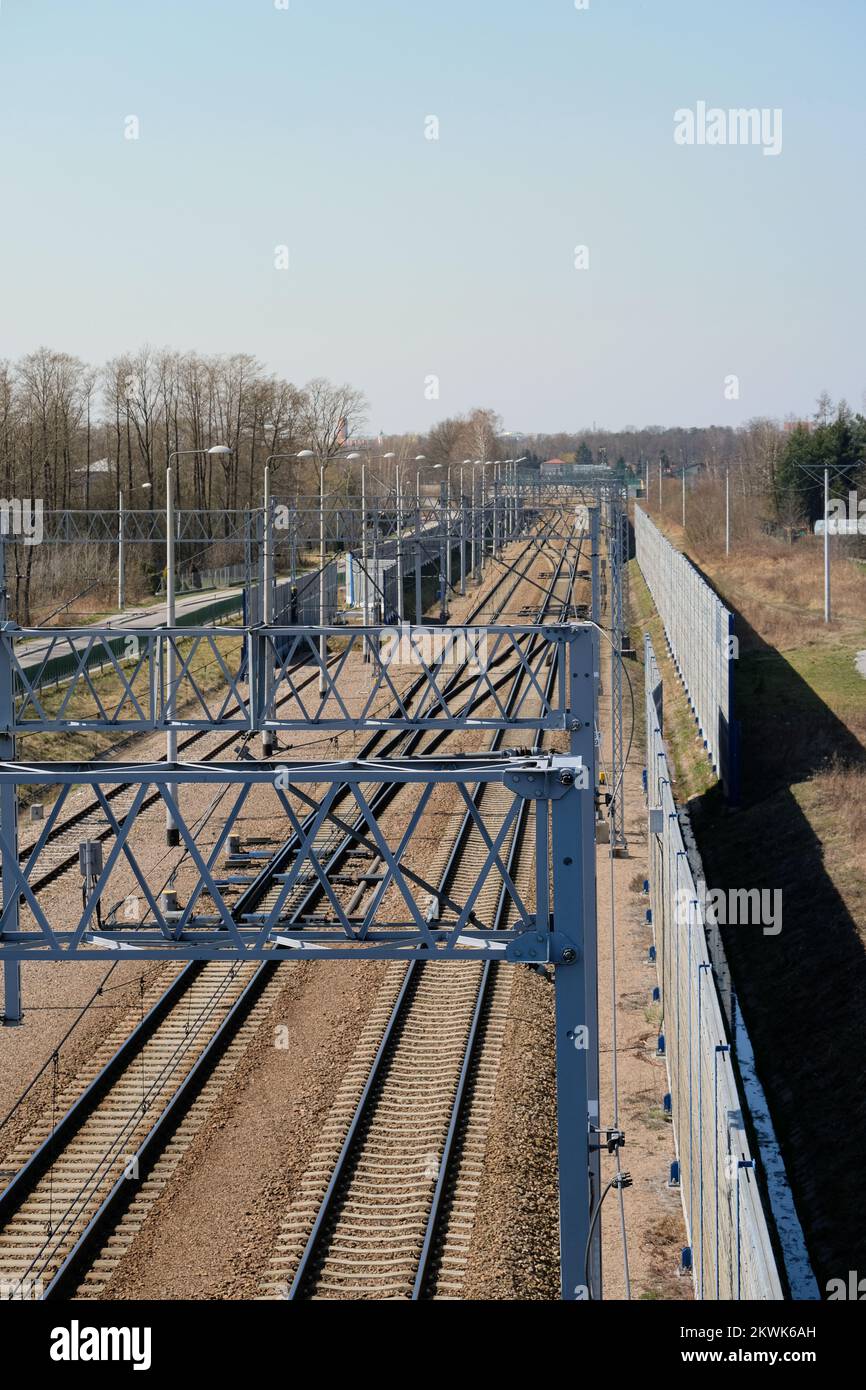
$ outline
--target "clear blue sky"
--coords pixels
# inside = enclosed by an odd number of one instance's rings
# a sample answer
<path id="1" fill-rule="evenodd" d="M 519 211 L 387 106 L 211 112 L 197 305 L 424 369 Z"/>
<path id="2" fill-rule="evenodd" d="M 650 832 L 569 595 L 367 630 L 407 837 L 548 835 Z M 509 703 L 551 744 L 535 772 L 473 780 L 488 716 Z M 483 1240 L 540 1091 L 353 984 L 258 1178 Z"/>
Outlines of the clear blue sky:
<path id="1" fill-rule="evenodd" d="M 477 405 L 494 406 L 510 429 L 553 430 L 590 425 L 735 423 L 758 413 L 806 412 L 823 386 L 862 409 L 866 385 L 864 227 L 866 5 L 863 0 L 595 0 L 582 12 L 569 0 L 290 0 L 286 11 L 267 0 L 4 0 L 0 9 L 0 133 L 4 198 L 0 230 L 0 355 L 14 357 L 44 343 L 96 362 L 145 342 L 211 352 L 245 350 L 297 383 L 319 374 L 359 385 L 371 399 L 370 427 L 409 430 Z M 673 141 L 673 112 L 702 100 L 719 107 L 782 107 L 784 144 L 778 159 L 752 147 L 680 148 Z M 576 244 L 590 246 L 590 271 L 572 266 Z M 274 247 L 289 245 L 290 270 L 274 269 Z M 740 400 L 723 399 L 727 374 L 740 377 Z M 425 377 L 440 377 L 440 399 L 425 400 Z M 424 139 L 425 116 L 440 121 L 439 141 Z M 124 120 L 139 118 L 140 139 L 124 139 Z"/>

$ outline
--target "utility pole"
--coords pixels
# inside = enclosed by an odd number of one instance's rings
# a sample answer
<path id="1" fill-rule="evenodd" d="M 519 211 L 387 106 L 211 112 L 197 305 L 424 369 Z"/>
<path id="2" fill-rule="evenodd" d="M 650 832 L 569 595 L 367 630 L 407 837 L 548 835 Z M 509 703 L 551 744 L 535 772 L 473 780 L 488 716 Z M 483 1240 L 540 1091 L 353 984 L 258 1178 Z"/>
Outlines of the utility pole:
<path id="1" fill-rule="evenodd" d="M 682 474 L 682 525 L 683 531 L 685 531 L 686 523 L 686 482 L 685 465 L 683 465 Z"/>
<path id="2" fill-rule="evenodd" d="M 810 465 L 800 464 L 800 469 L 816 482 L 820 482 L 823 476 L 823 558 L 824 580 L 824 623 L 829 624 L 831 620 L 831 578 L 829 516 L 830 494 L 830 465 L 818 466 L 817 477 Z M 845 481 L 848 470 L 865 466 L 862 461 L 857 464 L 835 465 L 837 472 Z"/>

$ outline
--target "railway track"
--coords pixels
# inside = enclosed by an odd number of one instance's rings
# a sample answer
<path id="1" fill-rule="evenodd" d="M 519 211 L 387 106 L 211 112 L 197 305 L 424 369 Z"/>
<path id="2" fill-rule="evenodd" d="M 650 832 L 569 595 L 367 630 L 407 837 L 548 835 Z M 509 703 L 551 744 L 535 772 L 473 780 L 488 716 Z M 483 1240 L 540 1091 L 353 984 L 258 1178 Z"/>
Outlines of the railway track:
<path id="1" fill-rule="evenodd" d="M 514 972 L 488 960 L 476 963 L 412 965 L 391 969 L 385 990 L 394 998 L 373 1053 L 375 1035 L 362 1037 L 356 1064 L 347 1076 L 285 1222 L 263 1296 L 293 1299 L 412 1299 L 459 1296 L 466 1269 Z M 471 890 L 486 849 L 479 828 L 467 810 L 452 848 L 440 867 L 439 892 L 463 903 Z M 522 896 L 533 882 L 533 847 L 524 841 L 522 816 L 503 849 L 506 865 Z M 509 925 L 510 903 L 503 886 L 488 878 L 476 902 L 476 914 L 492 931 Z M 488 822 L 507 811 L 511 795 L 497 783 L 474 792 Z M 518 733 L 506 730 L 493 736 L 490 752 L 515 747 Z M 561 560 L 538 620 L 546 616 L 560 578 Z M 516 674 L 509 700 L 517 699 L 523 676 Z M 567 603 L 573 588 L 575 564 L 568 575 Z"/>
<path id="2" fill-rule="evenodd" d="M 230 965 L 220 963 L 190 965 L 179 971 L 167 989 L 154 989 L 135 1031 L 118 1046 L 102 1048 L 83 1091 L 57 1096 L 54 1109 L 63 1116 L 56 1124 L 52 1116 L 5 1162 L 19 1169 L 0 1199 L 0 1275 L 10 1296 L 25 1289 L 46 1298 L 66 1295 L 97 1296 L 195 1132 L 194 1117 L 216 1085 L 222 1085 L 279 994 L 279 966 L 270 964 Z M 392 735 L 379 730 L 367 744 L 390 751 L 411 745 L 419 733 Z M 239 911 L 255 910 L 262 901 L 262 882 L 240 896 Z M 297 918 L 306 906 L 304 896 L 287 908 Z M 522 582 L 522 573 L 506 589 L 505 604 Z M 346 853 L 337 835 L 333 835 L 333 854 Z M 448 736 L 445 731 L 426 736 L 437 741 Z M 504 586 L 507 574 L 497 580 L 496 591 Z M 491 602 L 488 593 L 475 610 Z"/>
<path id="3" fill-rule="evenodd" d="M 33 892 L 39 892 L 63 874 L 78 869 L 78 844 L 82 837 L 104 841 L 114 834 L 96 800 L 73 811 L 52 827 L 40 853 L 40 863 L 45 865 L 38 875 L 29 880 Z M 106 788 L 104 794 L 121 824 L 131 802 L 133 793 L 126 786 Z M 466 622 L 479 621 L 486 607 L 507 583 L 508 574 L 505 570 L 467 616 Z M 242 732 L 235 730 L 200 755 L 201 760 L 214 760 L 245 738 Z M 178 745 L 178 752 L 183 753 L 213 736 L 212 730 L 199 729 L 183 738 Z M 141 815 L 159 802 L 158 792 L 145 797 L 140 809 Z M 310 676 L 296 684 L 298 694 L 315 683 L 319 677 L 314 671 Z M 33 844 L 20 847 L 19 860 L 22 865 L 27 863 L 33 848 Z M 295 699 L 295 695 L 289 695 L 276 702 L 280 710 Z M 515 590 L 515 586 L 508 590 L 499 608 L 504 608 Z M 553 532 L 557 524 L 555 518 L 548 523 L 547 531 Z M 381 734 L 368 746 L 374 750 Z M 329 666 L 335 665 L 339 657 L 329 659 Z M 543 531 L 539 539 L 543 542 L 546 536 Z M 405 698 L 411 698 L 412 687 Z M 424 686 L 419 680 L 417 689 Z"/>
<path id="4" fill-rule="evenodd" d="M 102 809 L 95 800 L 86 806 L 77 809 L 53 827 L 40 854 L 40 862 L 44 867 L 40 874 L 29 881 L 33 891 L 38 892 L 78 865 L 78 844 L 81 838 L 105 841 L 114 833 Z M 104 789 L 104 794 L 121 824 L 132 802 L 134 791 L 120 785 Z M 222 738 L 203 755 L 203 760 L 213 760 L 246 737 L 242 731 L 234 730 L 231 735 Z M 203 740 L 213 737 L 211 730 L 201 729 L 193 732 L 179 742 L 178 752 L 183 753 Z M 158 792 L 145 797 L 140 809 L 141 814 L 160 801 Z M 19 849 L 19 861 L 24 865 L 32 854 L 33 845 Z M 296 685 L 301 692 L 318 679 L 314 673 Z M 278 701 L 277 709 L 293 701 L 294 696 L 290 695 Z M 329 666 L 334 665 L 339 658 L 329 659 Z"/>

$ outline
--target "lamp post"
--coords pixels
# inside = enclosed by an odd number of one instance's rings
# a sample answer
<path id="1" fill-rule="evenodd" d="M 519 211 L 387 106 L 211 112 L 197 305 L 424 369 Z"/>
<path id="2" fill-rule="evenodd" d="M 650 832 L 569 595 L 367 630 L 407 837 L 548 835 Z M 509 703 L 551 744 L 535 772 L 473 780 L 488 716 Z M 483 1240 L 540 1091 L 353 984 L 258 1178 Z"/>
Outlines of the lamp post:
<path id="1" fill-rule="evenodd" d="M 471 462 L 471 484 L 472 488 L 470 521 L 471 541 L 471 562 L 470 567 L 477 583 L 479 582 L 478 555 L 478 523 L 476 499 L 476 470 L 481 464 L 482 460 L 476 460 Z M 482 569 L 483 567 L 483 543 L 482 545 Z"/>
<path id="2" fill-rule="evenodd" d="M 315 459 L 318 464 L 319 475 L 319 645 L 320 667 L 318 681 L 319 697 L 324 697 L 326 690 L 326 680 L 327 640 L 324 633 L 326 605 L 325 558 L 324 486 L 326 459 L 317 458 L 313 450 L 305 449 L 298 452 L 296 456 L 297 460 Z"/>
<path id="3" fill-rule="evenodd" d="M 512 525 L 513 474 L 514 459 L 506 459 L 504 463 L 504 515 L 503 523 L 502 544 L 506 544 L 511 533 Z"/>
<path id="4" fill-rule="evenodd" d="M 263 551 L 262 576 L 263 580 L 262 621 L 265 626 L 271 626 L 275 620 L 274 605 L 275 576 L 273 549 L 273 523 L 271 489 L 271 472 L 276 472 L 280 461 L 296 458 L 292 453 L 275 453 L 268 456 L 265 463 L 263 488 L 264 495 Z M 276 734 L 274 730 L 264 729 L 261 736 L 263 756 L 267 757 L 271 755 L 276 744 Z M 268 661 L 265 675 L 268 697 L 272 687 L 272 662 Z"/>
<path id="5" fill-rule="evenodd" d="M 464 486 L 464 468 L 470 465 L 471 460 L 464 460 L 459 469 L 460 510 L 459 525 L 460 571 L 460 591 L 462 597 L 466 595 L 466 504 Z"/>
<path id="6" fill-rule="evenodd" d="M 176 617 L 175 594 L 175 524 L 173 460 L 182 456 L 229 455 L 234 451 L 226 445 L 216 445 L 206 449 L 174 450 L 169 456 L 166 469 L 166 627 L 170 630 L 174 627 Z M 173 639 L 169 636 L 166 663 L 167 703 L 166 713 L 169 723 L 175 715 L 176 651 Z M 173 728 L 168 728 L 166 736 L 166 759 L 169 764 L 175 763 L 177 756 L 177 731 Z M 170 846 L 179 845 L 179 832 L 173 816 L 167 808 L 166 813 L 166 843 Z M 170 788 L 174 799 L 178 801 L 178 789 L 176 785 Z"/>
<path id="7" fill-rule="evenodd" d="M 446 615 L 446 582 L 445 578 L 446 566 L 443 562 L 443 535 L 441 505 L 441 489 L 440 492 L 439 525 L 439 545 L 438 568 L 440 611 L 440 619 L 444 624 Z M 440 470 L 445 466 L 441 463 L 436 463 L 429 466 L 431 471 Z M 420 514 L 420 468 L 416 474 L 419 488 L 419 516 Z M 450 478 L 450 465 L 448 465 L 448 475 Z M 419 542 L 419 555 L 420 553 L 420 540 Z"/>
<path id="8" fill-rule="evenodd" d="M 374 533 L 374 554 L 373 559 L 374 577 L 379 597 L 375 600 L 382 624 L 386 621 L 387 613 L 385 569 L 379 572 L 378 549 L 379 528 L 381 524 L 381 513 L 377 511 Z M 380 455 L 380 462 L 390 461 L 396 457 L 393 450 Z M 390 480 L 386 483 L 379 477 L 379 486 L 387 489 L 385 496 L 390 497 Z M 400 594 L 400 585 L 399 580 L 396 589 L 396 596 Z M 399 532 L 397 544 L 399 549 Z"/>
<path id="9" fill-rule="evenodd" d="M 358 453 L 353 453 L 346 456 L 347 461 L 361 459 L 361 516 L 360 520 L 361 538 L 361 605 L 362 627 L 370 627 L 370 604 L 369 600 L 370 588 L 368 569 L 367 510 L 367 490 L 366 486 L 367 468 L 367 459 Z M 365 638 L 363 644 L 363 659 L 366 663 L 371 659 L 370 642 Z"/>
<path id="10" fill-rule="evenodd" d="M 118 490 L 118 610 L 122 613 L 125 606 L 125 569 L 124 546 L 125 537 L 123 495 L 122 490 Z"/>
<path id="11" fill-rule="evenodd" d="M 443 592 L 441 618 L 444 623 L 446 617 L 446 596 L 451 594 L 452 586 L 452 546 L 451 523 L 451 473 L 452 465 L 450 460 L 446 467 L 445 510 L 445 525 L 444 532 L 445 554 L 445 588 Z"/>
<path id="12" fill-rule="evenodd" d="M 403 553 L 402 539 L 403 525 L 402 477 L 403 461 L 398 459 L 395 466 L 397 510 L 396 561 L 397 570 L 396 581 L 397 614 L 399 623 L 404 622 L 404 600 L 402 567 Z M 383 455 L 383 458 L 396 458 L 395 452 Z"/>
<path id="13" fill-rule="evenodd" d="M 520 465 L 527 461 L 527 456 L 521 456 L 515 460 L 514 467 L 515 488 L 514 511 L 514 520 L 515 532 L 517 531 L 521 514 L 520 507 L 521 488 L 520 487 Z"/>
<path id="14" fill-rule="evenodd" d="M 416 466 L 415 523 L 415 618 L 416 624 L 420 625 L 423 617 L 422 598 L 421 527 L 420 468 Z M 425 461 L 425 455 L 419 455 L 414 457 L 413 461 L 418 465 Z"/>
<path id="15" fill-rule="evenodd" d="M 339 456 L 347 463 L 361 460 L 361 588 L 362 595 L 361 600 L 363 622 L 366 623 L 367 601 L 367 572 L 366 507 L 366 489 L 365 462 L 359 451 Z M 352 552 L 347 552 L 347 564 L 346 586 L 348 592 L 349 582 L 349 568 L 353 559 Z"/>
<path id="16" fill-rule="evenodd" d="M 481 577 L 483 581 L 485 559 L 486 541 L 486 500 L 487 496 L 486 473 L 486 467 L 491 466 L 489 460 L 481 461 L 481 528 L 480 545 L 481 567 Z"/>

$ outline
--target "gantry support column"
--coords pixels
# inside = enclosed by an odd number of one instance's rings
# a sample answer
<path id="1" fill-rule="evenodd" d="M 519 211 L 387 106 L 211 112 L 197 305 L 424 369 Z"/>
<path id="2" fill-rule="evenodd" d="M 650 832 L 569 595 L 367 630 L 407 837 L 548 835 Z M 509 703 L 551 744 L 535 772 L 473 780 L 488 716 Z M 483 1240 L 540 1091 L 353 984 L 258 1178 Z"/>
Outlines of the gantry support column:
<path id="1" fill-rule="evenodd" d="M 12 867 L 18 861 L 18 821 L 17 788 L 14 783 L 0 785 L 0 860 L 2 864 L 2 892 L 3 908 L 0 920 L 0 941 L 5 933 L 17 933 L 19 929 L 19 891 L 12 874 Z M 8 611 L 5 565 L 5 542 L 0 536 L 0 761 L 15 761 L 14 710 L 14 694 L 11 639 L 7 637 Z M 16 1026 L 22 1021 L 21 968 L 19 960 L 6 959 L 3 970 L 3 1025 Z"/>

